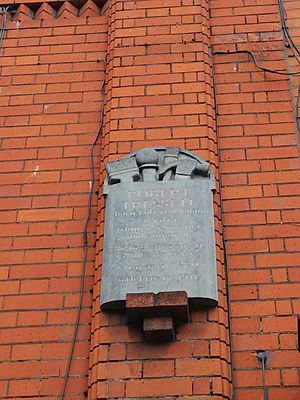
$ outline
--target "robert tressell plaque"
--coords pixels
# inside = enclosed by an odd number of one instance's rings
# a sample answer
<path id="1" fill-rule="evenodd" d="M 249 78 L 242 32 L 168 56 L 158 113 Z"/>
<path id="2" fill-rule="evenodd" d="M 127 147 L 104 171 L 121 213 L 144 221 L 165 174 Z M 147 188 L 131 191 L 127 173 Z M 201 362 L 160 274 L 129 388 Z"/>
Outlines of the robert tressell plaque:
<path id="1" fill-rule="evenodd" d="M 132 293 L 179 291 L 186 291 L 191 305 L 213 305 L 217 303 L 217 284 L 214 228 L 213 205 L 214 178 L 208 163 L 188 151 L 173 147 L 159 147 L 157 148 L 145 148 L 122 159 L 106 164 L 107 178 L 105 186 L 106 204 L 104 246 L 101 297 L 101 309 L 106 310 L 115 310 L 124 308 L 126 293 Z"/>

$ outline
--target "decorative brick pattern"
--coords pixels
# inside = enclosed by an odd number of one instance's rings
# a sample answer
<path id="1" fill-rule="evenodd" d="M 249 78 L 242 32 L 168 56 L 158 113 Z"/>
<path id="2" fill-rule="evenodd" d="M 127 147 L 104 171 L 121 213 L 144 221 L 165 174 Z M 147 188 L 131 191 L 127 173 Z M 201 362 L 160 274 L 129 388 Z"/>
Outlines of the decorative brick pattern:
<path id="1" fill-rule="evenodd" d="M 45 0 L 42 2 L 39 0 L 15 0 L 13 4 L 9 4 L 9 12 L 13 20 L 17 21 L 25 18 L 27 20 L 31 19 L 39 21 L 46 19 L 49 20 L 53 19 L 72 18 L 75 16 L 88 17 L 94 17 L 100 15 L 105 9 L 101 7 L 103 2 L 94 2 L 93 0 L 75 1 L 72 2 L 66 1 Z M 1 4 L 7 5 L 7 2 L 1 1 Z"/>

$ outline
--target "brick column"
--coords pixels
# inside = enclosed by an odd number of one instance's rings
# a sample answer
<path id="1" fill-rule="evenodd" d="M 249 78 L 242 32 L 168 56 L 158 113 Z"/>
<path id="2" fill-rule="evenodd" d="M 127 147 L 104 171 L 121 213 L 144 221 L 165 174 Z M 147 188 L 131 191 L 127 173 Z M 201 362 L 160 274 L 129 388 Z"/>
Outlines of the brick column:
<path id="1" fill-rule="evenodd" d="M 140 148 L 159 145 L 184 147 L 210 162 L 218 180 L 217 158 L 208 13 L 208 2 L 204 0 L 171 0 L 167 2 L 160 0 L 151 1 L 147 0 L 129 1 L 111 0 L 107 10 L 109 21 L 105 115 L 102 143 L 102 157 L 103 163 Z M 125 315 L 101 313 L 99 303 L 101 275 L 101 256 L 103 240 L 104 199 L 100 196 L 97 242 L 89 385 L 89 399 L 138 398 L 180 398 L 205 396 L 211 399 L 230 398 L 229 346 L 227 316 L 227 308 L 218 193 L 215 197 L 215 216 L 219 297 L 219 306 L 214 309 L 192 310 L 191 322 L 180 327 L 175 341 L 167 344 L 143 344 L 140 331 L 127 325 Z"/>

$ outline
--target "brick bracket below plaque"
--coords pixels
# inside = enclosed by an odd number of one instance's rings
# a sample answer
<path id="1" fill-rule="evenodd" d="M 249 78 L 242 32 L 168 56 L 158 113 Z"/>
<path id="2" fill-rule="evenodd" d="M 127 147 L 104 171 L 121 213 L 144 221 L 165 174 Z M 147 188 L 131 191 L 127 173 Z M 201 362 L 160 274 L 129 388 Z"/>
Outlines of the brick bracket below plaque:
<path id="1" fill-rule="evenodd" d="M 127 319 L 129 324 L 141 324 L 143 328 L 143 338 L 147 341 L 153 341 L 157 342 L 170 341 L 175 339 L 175 329 L 178 325 L 189 321 L 189 310 L 187 293 L 184 291 L 175 291 L 173 292 L 159 292 L 158 294 L 150 293 L 130 293 L 126 295 L 126 309 Z"/>

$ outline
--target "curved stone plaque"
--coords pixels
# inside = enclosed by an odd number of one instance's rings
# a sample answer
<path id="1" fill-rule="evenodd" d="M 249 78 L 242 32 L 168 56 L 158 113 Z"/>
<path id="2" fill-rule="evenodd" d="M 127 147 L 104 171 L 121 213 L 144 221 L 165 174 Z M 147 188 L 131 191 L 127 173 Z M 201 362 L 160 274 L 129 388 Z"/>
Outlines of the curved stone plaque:
<path id="1" fill-rule="evenodd" d="M 133 293 L 183 291 L 187 293 L 190 305 L 215 305 L 217 301 L 217 284 L 214 230 L 213 203 L 214 178 L 208 163 L 188 151 L 173 147 L 145 148 L 121 160 L 107 163 L 107 180 L 105 185 L 106 205 L 103 268 L 102 273 L 101 306 L 102 310 L 115 310 L 124 308 L 126 294 Z"/>

